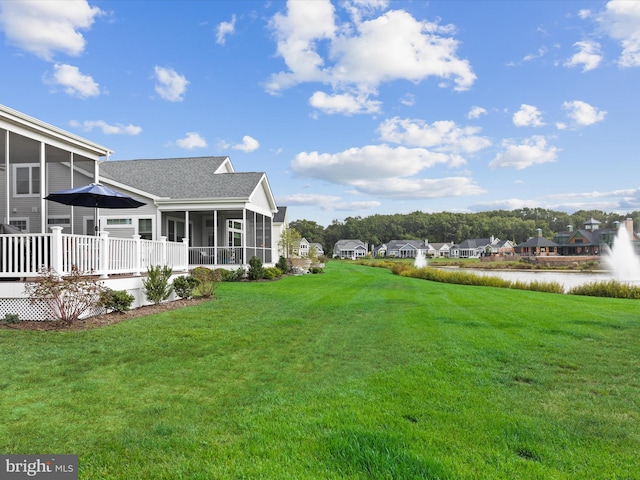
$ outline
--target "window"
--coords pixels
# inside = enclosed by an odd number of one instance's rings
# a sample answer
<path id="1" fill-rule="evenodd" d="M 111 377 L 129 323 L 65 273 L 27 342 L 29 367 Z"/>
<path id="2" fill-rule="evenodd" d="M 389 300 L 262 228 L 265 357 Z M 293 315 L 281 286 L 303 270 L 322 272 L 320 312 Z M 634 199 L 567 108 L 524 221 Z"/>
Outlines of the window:
<path id="1" fill-rule="evenodd" d="M 107 219 L 107 225 L 132 225 L 132 219 L 130 218 L 111 218 Z"/>
<path id="2" fill-rule="evenodd" d="M 20 229 L 23 232 L 28 232 L 28 219 L 26 218 L 12 218 L 10 221 L 10 225 Z"/>
<path id="3" fill-rule="evenodd" d="M 51 217 L 47 219 L 47 224 L 50 226 L 70 226 L 70 217 Z"/>
<path id="4" fill-rule="evenodd" d="M 153 236 L 152 223 L 152 219 L 149 218 L 145 219 L 138 219 L 138 233 L 142 239 L 148 240 L 152 240 Z"/>
<path id="5" fill-rule="evenodd" d="M 242 245 L 243 222 L 240 220 L 227 220 L 227 230 L 228 242 L 227 246 L 232 247 L 241 247 Z"/>
<path id="6" fill-rule="evenodd" d="M 185 225 L 184 221 L 170 219 L 168 220 L 167 237 L 167 241 L 180 242 L 183 240 L 185 232 Z"/>
<path id="7" fill-rule="evenodd" d="M 40 193 L 40 166 L 37 164 L 21 164 L 19 165 L 14 165 L 14 196 L 38 196 Z"/>

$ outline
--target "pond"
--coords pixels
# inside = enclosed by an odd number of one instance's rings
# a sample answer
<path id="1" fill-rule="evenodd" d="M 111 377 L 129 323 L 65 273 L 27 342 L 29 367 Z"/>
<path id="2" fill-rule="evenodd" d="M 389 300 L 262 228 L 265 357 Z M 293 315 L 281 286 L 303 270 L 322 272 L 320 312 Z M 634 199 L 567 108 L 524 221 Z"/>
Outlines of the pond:
<path id="1" fill-rule="evenodd" d="M 520 281 L 528 283 L 533 282 L 556 282 L 561 284 L 566 292 L 573 288 L 587 283 L 598 282 L 605 282 L 613 279 L 612 273 L 606 271 L 598 272 L 585 272 L 560 271 L 516 270 L 501 270 L 467 269 L 454 267 L 456 270 L 483 276 L 494 276 L 511 281 Z M 452 267 L 440 267 L 449 271 Z M 640 285 L 640 282 L 632 282 L 632 283 Z"/>

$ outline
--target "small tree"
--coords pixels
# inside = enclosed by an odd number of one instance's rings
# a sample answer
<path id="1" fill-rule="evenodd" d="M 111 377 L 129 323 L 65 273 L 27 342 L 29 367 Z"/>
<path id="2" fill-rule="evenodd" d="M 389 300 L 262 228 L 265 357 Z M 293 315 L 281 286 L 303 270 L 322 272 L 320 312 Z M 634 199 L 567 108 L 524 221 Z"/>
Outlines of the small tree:
<path id="1" fill-rule="evenodd" d="M 169 297 L 173 291 L 173 286 L 169 284 L 169 280 L 172 274 L 172 269 L 168 266 L 151 266 L 148 268 L 147 277 L 143 280 L 143 284 L 146 297 L 156 305 L 169 298 Z"/>
<path id="2" fill-rule="evenodd" d="M 135 299 L 135 297 L 124 290 L 117 290 L 107 289 L 100 293 L 99 306 L 109 310 L 121 313 L 129 311 L 132 304 Z"/>
<path id="3" fill-rule="evenodd" d="M 259 280 L 264 278 L 264 270 L 262 261 L 258 256 L 253 256 L 249 261 L 249 268 L 247 274 L 248 280 Z"/>
<path id="4" fill-rule="evenodd" d="M 280 238 L 279 244 L 280 250 L 287 259 L 293 256 L 295 251 L 299 247 L 302 237 L 299 232 L 293 228 L 289 228 L 282 231 Z"/>
<path id="5" fill-rule="evenodd" d="M 289 269 L 288 261 L 287 260 L 284 256 L 280 256 L 279 259 L 278 263 L 275 265 L 284 273 L 288 273 Z"/>
<path id="6" fill-rule="evenodd" d="M 98 307 L 101 293 L 107 289 L 95 276 L 83 275 L 74 264 L 69 275 L 62 277 L 51 269 L 44 269 L 35 281 L 25 284 L 25 292 L 29 295 L 31 303 L 45 303 L 49 308 L 52 315 L 55 319 L 69 324 L 94 310 Z"/>

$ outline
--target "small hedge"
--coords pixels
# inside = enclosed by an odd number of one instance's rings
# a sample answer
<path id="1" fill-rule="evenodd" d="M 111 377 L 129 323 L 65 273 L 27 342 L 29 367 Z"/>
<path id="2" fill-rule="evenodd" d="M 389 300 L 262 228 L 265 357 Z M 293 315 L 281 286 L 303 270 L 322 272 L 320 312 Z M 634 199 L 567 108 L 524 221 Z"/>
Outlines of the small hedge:
<path id="1" fill-rule="evenodd" d="M 575 295 L 591 296 L 615 298 L 630 299 L 640 299 L 640 287 L 613 280 L 608 281 L 592 282 L 572 288 L 568 293 Z"/>

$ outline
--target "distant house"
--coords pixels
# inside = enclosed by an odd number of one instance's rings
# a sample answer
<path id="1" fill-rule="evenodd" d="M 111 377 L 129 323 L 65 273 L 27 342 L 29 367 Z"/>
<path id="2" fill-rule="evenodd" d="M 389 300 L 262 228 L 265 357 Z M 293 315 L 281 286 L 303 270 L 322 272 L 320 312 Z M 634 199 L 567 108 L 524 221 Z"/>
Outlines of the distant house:
<path id="1" fill-rule="evenodd" d="M 501 254 L 506 255 L 514 253 L 514 246 L 512 242 L 508 240 L 503 241 L 492 236 L 488 238 L 472 239 L 468 239 L 458 245 L 453 245 L 450 249 L 450 256 L 453 258 L 478 258 L 482 256 Z"/>
<path id="2" fill-rule="evenodd" d="M 571 256 L 590 255 L 597 255 L 602 253 L 605 247 L 611 247 L 616 236 L 619 228 L 626 228 L 630 238 L 637 252 L 640 247 L 640 239 L 633 229 L 633 221 L 630 217 L 623 222 L 614 222 L 613 228 L 609 228 L 601 229 L 599 221 L 592 218 L 583 223 L 583 229 L 574 229 L 570 224 L 565 231 L 555 233 L 553 240 L 558 246 L 557 251 L 559 255 Z"/>
<path id="3" fill-rule="evenodd" d="M 309 244 L 309 249 L 311 253 L 311 250 L 315 249 L 315 252 L 316 256 L 323 256 L 324 252 L 323 248 L 321 244 L 316 242 L 313 242 Z"/>
<path id="4" fill-rule="evenodd" d="M 368 252 L 366 244 L 360 240 L 350 239 L 343 239 L 337 241 L 334 246 L 333 253 L 333 258 L 350 259 L 354 260 L 357 258 L 365 258 Z"/>
<path id="5" fill-rule="evenodd" d="M 532 255 L 536 256 L 553 255 L 557 254 L 558 245 L 557 243 L 542 236 L 542 230 L 537 228 L 537 235 L 519 244 L 514 247 L 515 253 L 522 255 Z"/>
<path id="6" fill-rule="evenodd" d="M 450 250 L 454 243 L 444 243 L 429 243 L 430 247 L 428 255 L 437 258 L 446 258 L 450 256 Z"/>
<path id="7" fill-rule="evenodd" d="M 431 250 L 433 251 L 427 241 L 419 240 L 408 240 L 392 240 L 374 249 L 375 256 L 401 258 L 415 258 L 420 253 L 427 256 Z"/>
<path id="8" fill-rule="evenodd" d="M 298 245 L 294 250 L 294 254 L 300 257 L 308 257 L 309 254 L 310 244 L 303 236 Z"/>

